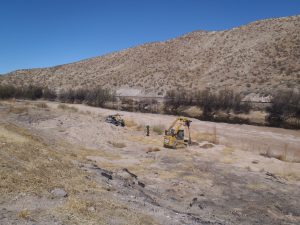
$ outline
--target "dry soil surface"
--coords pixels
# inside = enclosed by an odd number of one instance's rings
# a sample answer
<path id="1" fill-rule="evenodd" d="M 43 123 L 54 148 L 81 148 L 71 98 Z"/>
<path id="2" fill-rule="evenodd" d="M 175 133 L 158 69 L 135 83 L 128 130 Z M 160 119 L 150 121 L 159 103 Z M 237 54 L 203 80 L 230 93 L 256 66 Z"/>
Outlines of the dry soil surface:
<path id="1" fill-rule="evenodd" d="M 122 112 L 79 105 L 72 105 L 49 102 L 21 102 L 2 102 L 0 106 L 0 142 L 0 154 L 13 160 L 18 158 L 13 155 L 5 155 L 4 147 L 10 144 L 9 140 L 16 140 L 21 143 L 24 138 L 33 137 L 33 141 L 38 141 L 55 153 L 57 157 L 67 160 L 66 165 L 72 173 L 64 177 L 58 185 L 53 184 L 50 177 L 46 186 L 38 185 L 40 192 L 12 187 L 0 199 L 0 224 L 171 224 L 300 224 L 300 218 L 300 138 L 300 132 L 282 129 L 208 122 L 192 119 L 191 131 L 193 144 L 187 148 L 174 150 L 163 148 L 163 136 L 160 132 L 177 117 L 165 115 Z M 105 122 L 105 116 L 121 112 L 126 122 L 126 127 L 118 127 Z M 66 191 L 67 195 L 53 194 L 53 187 Z M 51 168 L 60 174 L 59 165 L 53 166 L 52 161 L 47 159 Z M 1 188 L 6 186 L 3 180 L 5 169 L 4 165 L 1 170 Z M 145 125 L 151 127 L 150 138 L 145 135 Z M 21 163 L 27 168 L 26 164 L 34 155 L 34 153 Z M 22 181 L 16 178 L 15 185 Z M 73 179 L 78 173 L 78 179 Z"/>

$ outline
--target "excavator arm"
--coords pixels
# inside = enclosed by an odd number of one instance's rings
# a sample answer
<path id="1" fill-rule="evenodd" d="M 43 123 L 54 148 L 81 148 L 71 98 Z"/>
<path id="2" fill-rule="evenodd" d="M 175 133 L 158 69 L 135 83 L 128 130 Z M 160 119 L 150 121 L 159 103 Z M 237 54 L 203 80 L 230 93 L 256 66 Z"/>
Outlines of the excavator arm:
<path id="1" fill-rule="evenodd" d="M 176 148 L 177 144 L 181 144 L 184 145 L 184 131 L 182 128 L 182 127 L 186 127 L 188 131 L 188 144 L 191 144 L 190 130 L 189 129 L 191 121 L 189 119 L 182 117 L 178 117 L 165 132 L 164 141 L 164 146 L 167 147 Z"/>

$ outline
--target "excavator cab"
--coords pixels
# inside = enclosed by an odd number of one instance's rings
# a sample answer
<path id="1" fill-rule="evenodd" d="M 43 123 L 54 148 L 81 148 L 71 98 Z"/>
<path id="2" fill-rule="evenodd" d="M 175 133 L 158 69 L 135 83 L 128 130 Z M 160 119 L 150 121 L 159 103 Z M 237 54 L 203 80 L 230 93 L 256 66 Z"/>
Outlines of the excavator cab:
<path id="1" fill-rule="evenodd" d="M 189 119 L 182 117 L 178 117 L 172 124 L 169 128 L 170 129 L 165 130 L 164 141 L 164 147 L 168 148 L 172 148 L 175 149 L 179 147 L 185 147 L 189 144 L 191 143 L 190 133 L 189 129 L 191 121 Z M 188 134 L 188 139 L 185 139 L 185 130 L 187 130 Z"/>

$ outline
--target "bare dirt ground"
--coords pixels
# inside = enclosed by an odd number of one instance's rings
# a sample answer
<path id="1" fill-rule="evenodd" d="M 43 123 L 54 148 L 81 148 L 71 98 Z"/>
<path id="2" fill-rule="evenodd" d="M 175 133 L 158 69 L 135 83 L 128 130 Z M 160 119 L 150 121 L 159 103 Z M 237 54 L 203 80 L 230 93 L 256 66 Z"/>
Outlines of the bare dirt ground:
<path id="1" fill-rule="evenodd" d="M 161 131 L 174 120 L 175 116 L 121 112 L 125 119 L 127 126 L 123 128 L 105 123 L 105 116 L 116 113 L 116 111 L 79 105 L 71 105 L 48 102 L 0 102 L 0 194 L 0 224 L 171 224 L 300 224 L 300 132 L 284 129 L 205 122 L 193 120 L 191 128 L 192 138 L 195 144 L 185 149 L 170 150 L 162 147 L 163 139 Z M 145 136 L 144 125 L 151 125 L 151 137 Z"/>

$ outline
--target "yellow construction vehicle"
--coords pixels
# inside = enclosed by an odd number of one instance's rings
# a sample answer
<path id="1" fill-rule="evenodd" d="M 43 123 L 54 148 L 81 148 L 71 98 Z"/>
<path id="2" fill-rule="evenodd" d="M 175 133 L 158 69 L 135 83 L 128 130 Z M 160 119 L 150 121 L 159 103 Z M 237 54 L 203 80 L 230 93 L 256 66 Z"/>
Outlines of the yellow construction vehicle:
<path id="1" fill-rule="evenodd" d="M 171 148 L 175 149 L 179 147 L 185 147 L 189 144 L 191 144 L 190 129 L 190 125 L 192 121 L 184 117 L 178 117 L 165 132 L 164 139 L 164 147 Z M 185 138 L 185 134 L 184 133 L 186 129 L 188 133 L 188 139 Z"/>
<path id="2" fill-rule="evenodd" d="M 125 126 L 125 122 L 122 118 L 120 114 L 116 114 L 114 115 L 110 115 L 106 117 L 105 121 L 108 123 L 114 124 L 116 126 L 120 126 L 124 127 Z"/>

